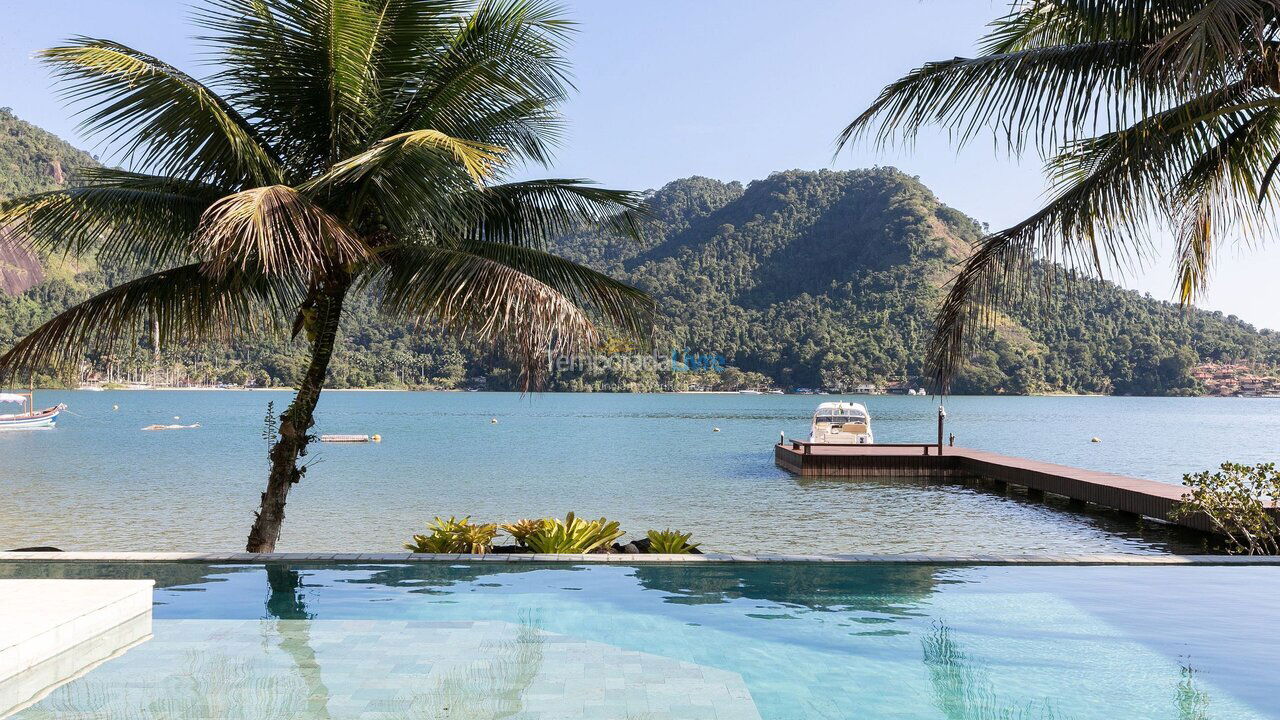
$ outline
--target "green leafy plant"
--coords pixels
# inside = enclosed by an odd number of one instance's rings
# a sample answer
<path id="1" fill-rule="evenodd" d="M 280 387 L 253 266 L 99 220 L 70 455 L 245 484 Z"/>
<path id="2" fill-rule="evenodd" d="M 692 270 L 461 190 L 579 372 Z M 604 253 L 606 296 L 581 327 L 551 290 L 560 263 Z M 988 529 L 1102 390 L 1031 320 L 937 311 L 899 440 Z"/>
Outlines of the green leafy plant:
<path id="1" fill-rule="evenodd" d="M 683 533 L 677 530 L 666 529 L 661 531 L 649 530 L 647 536 L 650 542 L 649 552 L 663 554 L 685 554 L 690 553 L 700 545 L 696 543 L 688 543 L 693 533 Z"/>
<path id="2" fill-rule="evenodd" d="M 1197 515 L 1205 516 L 1216 531 L 1225 537 L 1232 551 L 1252 555 L 1280 555 L 1280 526 L 1277 522 L 1277 510 L 1280 497 L 1280 474 L 1273 463 L 1265 463 L 1254 466 L 1223 462 L 1218 472 L 1205 471 L 1184 475 L 1183 483 L 1189 490 L 1170 514 L 1170 518 L 1175 520 Z"/>
<path id="3" fill-rule="evenodd" d="M 612 522 L 603 517 L 598 520 L 588 521 L 575 517 L 574 513 L 569 512 L 563 522 L 558 519 L 550 518 L 541 521 L 541 527 L 527 535 L 524 542 L 529 549 L 536 553 L 561 554 L 585 554 L 606 546 L 624 534 L 616 521 Z"/>
<path id="4" fill-rule="evenodd" d="M 542 519 L 522 519 L 514 523 L 505 524 L 500 527 L 515 539 L 520 546 L 527 547 L 527 537 L 542 528 L 546 520 Z"/>
<path id="5" fill-rule="evenodd" d="M 447 520 L 437 517 L 428 527 L 429 535 L 413 535 L 413 543 L 406 543 L 404 547 L 412 552 L 423 553 L 457 553 L 486 554 L 491 548 L 492 542 L 498 532 L 498 526 L 494 524 L 471 524 L 469 515 L 459 520 L 452 516 Z"/>

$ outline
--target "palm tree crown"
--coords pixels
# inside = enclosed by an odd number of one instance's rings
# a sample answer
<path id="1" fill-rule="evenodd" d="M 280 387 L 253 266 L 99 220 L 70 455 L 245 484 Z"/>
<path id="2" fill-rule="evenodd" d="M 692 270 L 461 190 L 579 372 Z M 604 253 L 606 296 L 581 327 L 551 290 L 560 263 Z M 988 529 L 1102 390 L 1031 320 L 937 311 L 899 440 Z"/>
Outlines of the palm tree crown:
<path id="1" fill-rule="evenodd" d="M 295 330 L 315 335 L 313 306 L 326 289 L 374 287 L 386 312 L 426 317 L 506 343 L 535 371 L 538 352 L 593 344 L 601 318 L 625 332 L 645 334 L 649 304 L 640 292 L 545 252 L 550 236 L 586 222 L 605 221 L 631 231 L 638 195 L 601 189 L 579 180 L 504 181 L 527 162 L 546 163 L 562 126 L 556 109 L 569 87 L 561 46 L 571 28 L 555 6 L 536 0 L 486 0 L 477 4 L 439 0 L 210 0 L 196 14 L 216 57 L 216 73 L 202 82 L 143 52 L 109 41 L 83 37 L 40 53 L 62 83 L 66 99 L 81 108 L 82 127 L 121 158 L 126 169 L 82 169 L 70 188 L 7 202 L 0 218 L 32 247 L 137 261 L 162 270 L 114 288 L 58 316 L 0 357 L 0 367 L 8 371 L 79 358 L 87 347 L 109 345 L 142 322 L 156 322 L 162 342 L 251 328 L 259 317 L 297 316 Z"/>
<path id="2" fill-rule="evenodd" d="M 1016 153 L 1035 148 L 1044 158 L 1053 189 L 1045 207 L 1021 222 L 984 238 L 959 271 L 940 310 L 929 361 L 943 390 L 966 355 L 966 339 L 976 325 L 992 321 L 995 306 L 1010 293 L 1022 292 L 1035 261 L 1062 262 L 1075 269 L 1098 272 L 1143 261 L 1150 251 L 1149 234 L 1155 225 L 1169 228 L 1176 240 L 1176 288 L 1183 303 L 1191 303 L 1208 282 L 1213 253 L 1224 236 L 1263 241 L 1275 231 L 1276 198 L 1271 186 L 1280 158 L 1280 4 L 1274 0 L 1016 0 L 1009 13 L 993 22 L 977 56 L 927 63 L 892 84 L 841 133 L 839 144 L 873 132 L 881 143 L 900 137 L 910 141 L 921 127 L 935 124 L 949 129 L 960 145 L 990 131 L 996 144 Z"/>
<path id="3" fill-rule="evenodd" d="M 291 324 L 311 342 L 310 360 L 292 404 L 281 416 L 268 484 L 246 547 L 269 552 L 278 540 L 288 489 L 302 479 L 313 414 L 326 375 L 345 298 L 349 292 L 371 288 L 388 314 L 433 320 L 505 345 L 521 362 L 527 380 L 546 367 L 545 352 L 569 352 L 598 343 L 601 321 L 622 334 L 647 338 L 652 304 L 642 292 L 548 253 L 547 241 L 557 234 L 599 221 L 633 234 L 641 199 L 633 193 L 600 189 L 580 180 L 510 181 L 522 166 L 547 163 L 562 126 L 558 109 L 570 85 L 562 47 L 571 28 L 557 7 L 542 0 L 206 0 L 196 14 L 214 54 L 215 73 L 201 81 L 145 53 L 107 40 L 82 37 L 39 53 L 61 82 L 67 100 L 81 109 L 83 130 L 100 138 L 125 167 L 86 169 L 65 189 L 11 201 L 0 207 L 0 224 L 37 250 L 94 254 L 162 269 L 95 296 L 52 319 L 0 357 L 0 373 L 79 359 L 88 347 L 105 347 L 149 323 L 161 342 L 252 330 L 262 318 Z"/>

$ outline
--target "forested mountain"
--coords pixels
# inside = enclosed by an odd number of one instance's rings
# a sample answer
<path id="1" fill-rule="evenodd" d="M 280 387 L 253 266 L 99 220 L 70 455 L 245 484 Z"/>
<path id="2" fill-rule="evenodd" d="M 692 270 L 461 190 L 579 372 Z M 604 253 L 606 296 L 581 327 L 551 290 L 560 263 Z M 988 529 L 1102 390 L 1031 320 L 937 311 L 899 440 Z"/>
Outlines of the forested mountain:
<path id="1" fill-rule="evenodd" d="M 655 214 L 643 245 L 588 233 L 565 239 L 561 250 L 574 259 L 588 261 L 659 297 L 664 338 L 676 347 L 723 353 L 731 366 L 765 374 L 783 386 L 840 387 L 871 381 L 881 385 L 905 378 L 917 382 L 936 303 L 955 263 L 984 232 L 978 222 L 943 204 L 916 179 L 890 167 L 848 172 L 780 172 L 745 186 L 696 177 L 669 183 L 651 198 Z M 1078 392 L 1162 394 L 1197 392 L 1190 370 L 1199 362 L 1241 360 L 1274 368 L 1280 361 L 1280 336 L 1218 313 L 1184 309 L 1101 281 L 1069 278 L 1062 270 L 1049 301 L 1034 294 L 1006 315 L 997 329 L 986 333 L 956 387 L 957 392 Z"/>
<path id="2" fill-rule="evenodd" d="M 650 390 L 701 385 L 735 389 L 755 385 L 848 387 L 862 383 L 918 383 L 934 305 L 954 263 L 983 232 L 977 222 L 940 203 L 919 181 L 890 167 L 848 172 L 780 172 L 745 186 L 697 177 L 675 181 L 654 192 L 642 242 L 588 230 L 559 240 L 556 250 L 642 287 L 657 298 L 660 312 L 655 345 L 660 351 L 724 357 L 731 369 L 723 373 L 658 373 L 637 366 L 557 373 L 551 380 L 553 390 Z M 1107 392 L 1145 394 L 1193 393 L 1199 389 L 1189 371 L 1200 361 L 1243 361 L 1273 368 L 1280 364 L 1280 336 L 1215 312 L 1189 311 L 1098 281 L 1058 282 L 1052 300 L 1033 299 L 1010 311 L 998 328 L 986 334 L 955 389 L 966 392 Z M 486 383 L 491 388 L 511 388 L 516 377 L 507 363 L 480 345 L 379 318 L 369 298 L 351 303 L 331 373 L 334 386 L 449 387 Z M 299 368 L 301 347 L 278 335 L 243 343 L 155 349 L 146 335 L 123 342 L 112 357 L 91 356 L 82 368 L 50 369 L 41 383 L 70 383 L 87 374 L 118 380 L 275 385 L 291 383 Z M 1 350 L 66 306 L 144 270 L 62 258 L 30 258 L 0 247 L 0 336 Z M 59 187 L 74 167 L 94 160 L 51 135 L 0 110 L 0 197 Z"/>

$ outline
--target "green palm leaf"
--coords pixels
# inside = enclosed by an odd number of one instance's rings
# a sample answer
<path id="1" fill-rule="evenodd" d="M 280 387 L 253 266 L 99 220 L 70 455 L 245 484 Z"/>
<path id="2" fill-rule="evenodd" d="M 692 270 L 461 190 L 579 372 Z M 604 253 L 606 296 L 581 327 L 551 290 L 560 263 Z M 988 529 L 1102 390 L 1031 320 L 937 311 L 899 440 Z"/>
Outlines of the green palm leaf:
<path id="1" fill-rule="evenodd" d="M 64 97 L 88 110 L 80 126 L 116 148 L 138 168 L 155 170 L 156 174 L 203 180 L 217 184 L 264 183 L 280 179 L 280 166 L 271 149 L 248 122 L 225 101 L 196 80 L 156 58 L 112 41 L 79 37 L 66 45 L 45 50 L 37 55 L 51 66 L 64 87 Z"/>
<path id="2" fill-rule="evenodd" d="M 296 303 L 296 295 L 285 285 L 239 275 L 213 275 L 197 263 L 148 275 L 108 290 L 61 313 L 24 338 L 0 357 L 0 378 L 50 365 L 79 362 L 86 349 L 110 351 L 120 339 L 137 336 L 151 323 L 162 344 L 244 334 L 273 325 L 271 309 Z"/>
<path id="3" fill-rule="evenodd" d="M 545 372 L 548 356 L 573 354 L 598 345 L 601 335 L 589 316 L 572 298 L 546 282 L 501 261 L 459 249 L 423 246 L 394 248 L 383 253 L 384 265 L 367 282 L 376 283 L 380 290 L 380 302 L 385 311 L 393 315 L 423 319 L 433 319 L 454 330 L 502 345 L 521 365 L 527 389 Z M 601 295 L 611 291 L 600 287 Z"/>
<path id="4" fill-rule="evenodd" d="M 15 199 L 0 205 L 0 226 L 14 227 L 15 236 L 31 247 L 51 252 L 93 255 L 102 260 L 164 266 L 190 261 L 194 256 L 192 238 L 203 212 L 225 192 L 220 189 L 200 182 L 103 168 L 81 168 L 69 188 Z"/>

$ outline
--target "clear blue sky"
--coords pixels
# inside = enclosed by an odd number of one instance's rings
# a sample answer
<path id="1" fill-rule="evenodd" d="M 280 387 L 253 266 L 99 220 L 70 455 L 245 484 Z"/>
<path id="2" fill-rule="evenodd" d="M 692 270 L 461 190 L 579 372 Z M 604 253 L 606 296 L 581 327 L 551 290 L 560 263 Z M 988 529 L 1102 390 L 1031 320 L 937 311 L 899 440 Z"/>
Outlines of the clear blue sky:
<path id="1" fill-rule="evenodd" d="M 945 202 L 995 227 L 1010 224 L 1035 210 L 1045 186 L 1036 157 L 1018 161 L 999 155 L 981 141 L 958 155 L 940 134 L 924 135 L 913 149 L 878 153 L 864 144 L 832 161 L 833 137 L 886 83 L 924 61 L 971 54 L 985 23 L 1005 11 L 1007 0 L 573 0 L 567 4 L 581 29 L 572 52 L 578 93 L 565 109 L 571 128 L 551 175 L 592 178 L 616 187 L 646 189 L 689 174 L 748 181 L 781 169 L 853 168 L 886 163 L 920 176 Z M 78 33 L 123 41 L 200 74 L 201 47 L 189 40 L 188 4 L 156 0 L 9 0 L 0 27 L 0 106 L 9 106 L 22 117 L 84 146 L 68 114 L 53 95 L 47 73 L 30 58 L 32 51 Z M 1280 328 L 1279 246 L 1255 251 L 1225 250 L 1204 307 L 1233 313 L 1261 326 Z M 1116 280 L 1164 299 L 1171 298 L 1172 276 L 1166 259 L 1157 259 L 1139 275 Z"/>

